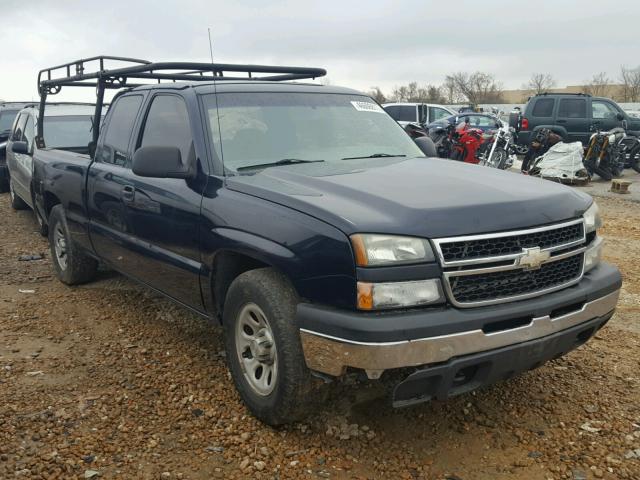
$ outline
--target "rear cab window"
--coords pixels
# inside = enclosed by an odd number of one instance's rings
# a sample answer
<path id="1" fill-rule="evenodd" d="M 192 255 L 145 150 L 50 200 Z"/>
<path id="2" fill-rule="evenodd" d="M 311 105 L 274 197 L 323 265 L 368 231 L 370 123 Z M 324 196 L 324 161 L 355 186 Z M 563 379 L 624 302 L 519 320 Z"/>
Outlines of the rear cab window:
<path id="1" fill-rule="evenodd" d="M 555 100 L 552 98 L 538 98 L 535 103 L 532 112 L 532 116 L 537 117 L 552 117 Z"/>
<path id="2" fill-rule="evenodd" d="M 115 103 L 105 126 L 104 138 L 102 142 L 96 150 L 95 156 L 95 160 L 99 162 L 112 164 L 120 166 L 125 166 L 129 164 L 129 145 L 133 130 L 134 125 L 143 100 L 143 95 L 128 95 L 119 98 Z"/>

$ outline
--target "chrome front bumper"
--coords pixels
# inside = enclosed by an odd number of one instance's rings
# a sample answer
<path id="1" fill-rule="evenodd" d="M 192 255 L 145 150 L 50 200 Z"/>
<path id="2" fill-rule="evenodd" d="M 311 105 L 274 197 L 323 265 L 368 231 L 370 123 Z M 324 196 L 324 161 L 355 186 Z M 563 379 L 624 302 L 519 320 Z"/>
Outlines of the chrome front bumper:
<path id="1" fill-rule="evenodd" d="M 447 361 L 453 358 L 474 353 L 487 351 L 544 337 L 612 313 L 616 306 L 620 290 L 616 290 L 611 293 L 586 303 L 579 309 L 553 318 L 548 315 L 533 318 L 529 324 L 512 329 L 489 333 L 485 333 L 482 329 L 466 331 L 452 334 L 412 340 L 384 343 L 356 342 L 322 334 L 301 328 L 300 333 L 306 364 L 310 369 L 334 376 L 339 376 L 349 367 L 365 370 L 369 378 L 378 378 L 384 370 L 403 367 L 417 366 Z"/>

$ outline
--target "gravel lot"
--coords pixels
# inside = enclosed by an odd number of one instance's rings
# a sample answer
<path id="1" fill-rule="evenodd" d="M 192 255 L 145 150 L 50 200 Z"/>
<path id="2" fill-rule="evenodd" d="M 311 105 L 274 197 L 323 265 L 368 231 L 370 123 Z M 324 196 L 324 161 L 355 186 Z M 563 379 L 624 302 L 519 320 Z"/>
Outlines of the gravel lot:
<path id="1" fill-rule="evenodd" d="M 402 410 L 390 409 L 376 382 L 357 385 L 354 378 L 330 386 L 331 394 L 326 407 L 304 423 L 279 430 L 269 429 L 251 417 L 238 398 L 226 369 L 220 329 L 113 273 L 103 272 L 99 281 L 77 288 L 64 287 L 52 274 L 46 240 L 38 236 L 31 212 L 11 212 L 6 194 L 0 198 L 0 478 L 161 478 L 165 479 L 258 478 L 326 478 L 349 479 L 382 478 L 473 480 L 492 479 L 640 479 L 640 204 L 620 198 L 599 199 L 605 218 L 606 258 L 620 266 L 626 280 L 618 313 L 593 340 L 570 355 L 500 385 L 444 403 L 433 403 Z M 43 260 L 19 261 L 21 255 L 44 254 Z"/>

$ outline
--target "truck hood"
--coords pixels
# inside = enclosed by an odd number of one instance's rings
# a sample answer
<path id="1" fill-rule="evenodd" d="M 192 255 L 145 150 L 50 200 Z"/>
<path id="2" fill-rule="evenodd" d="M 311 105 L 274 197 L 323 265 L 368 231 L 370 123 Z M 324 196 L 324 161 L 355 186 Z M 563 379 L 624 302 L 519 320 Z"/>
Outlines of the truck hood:
<path id="1" fill-rule="evenodd" d="M 227 177 L 227 188 L 265 199 L 311 215 L 338 228 L 347 234 L 362 232 L 409 235 L 433 238 L 519 229 L 562 221 L 580 216 L 593 201 L 590 196 L 556 183 L 485 167 L 448 160 L 419 158 L 398 160 L 386 158 L 366 161 L 345 161 L 339 165 L 319 163 L 267 168 L 253 175 Z"/>

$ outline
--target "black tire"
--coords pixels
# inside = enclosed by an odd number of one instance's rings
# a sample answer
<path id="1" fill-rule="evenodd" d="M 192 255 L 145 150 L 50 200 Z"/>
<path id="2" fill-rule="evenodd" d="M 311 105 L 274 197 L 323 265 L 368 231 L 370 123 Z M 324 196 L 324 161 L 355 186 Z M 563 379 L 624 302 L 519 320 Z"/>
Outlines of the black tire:
<path id="1" fill-rule="evenodd" d="M 306 365 L 300 340 L 300 334 L 295 321 L 296 307 L 299 301 L 296 292 L 283 275 L 271 268 L 265 268 L 246 272 L 238 276 L 229 288 L 224 305 L 223 325 L 228 365 L 237 390 L 252 414 L 266 424 L 276 426 L 299 420 L 311 412 L 318 395 L 324 389 L 317 389 L 322 382 L 312 376 Z M 259 394 L 250 382 L 250 372 L 245 377 L 245 370 L 239 356 L 253 361 L 253 349 L 239 353 L 236 331 L 243 326 L 242 316 L 246 309 L 258 306 L 263 313 L 270 328 L 269 334 L 275 345 L 275 356 L 273 361 L 277 368 L 271 392 Z M 255 379 L 260 377 L 254 373 Z M 256 333 L 250 332 L 255 337 Z"/>
<path id="2" fill-rule="evenodd" d="M 608 181 L 612 180 L 613 176 L 612 172 L 607 168 L 604 168 L 600 166 L 596 167 L 593 167 L 593 171 L 604 180 Z"/>
<path id="3" fill-rule="evenodd" d="M 9 183 L 8 179 L 3 179 L 1 180 L 0 181 L 0 193 L 4 193 L 9 192 Z"/>
<path id="4" fill-rule="evenodd" d="M 630 164 L 632 169 L 639 173 L 640 173 L 640 144 L 639 142 L 630 152 Z"/>
<path id="5" fill-rule="evenodd" d="M 51 211 L 49 219 L 49 242 L 53 266 L 57 276 L 60 281 L 68 285 L 76 285 L 90 281 L 95 277 L 98 267 L 98 262 L 93 258 L 81 251 L 73 242 L 70 235 L 63 207 L 57 204 Z M 63 239 L 64 245 L 58 243 Z M 64 254 L 60 254 L 63 248 Z"/>
<path id="6" fill-rule="evenodd" d="M 10 201 L 11 207 L 15 210 L 24 210 L 28 208 L 28 205 L 16 194 L 14 189 L 12 180 L 9 180 L 9 185 Z"/>

